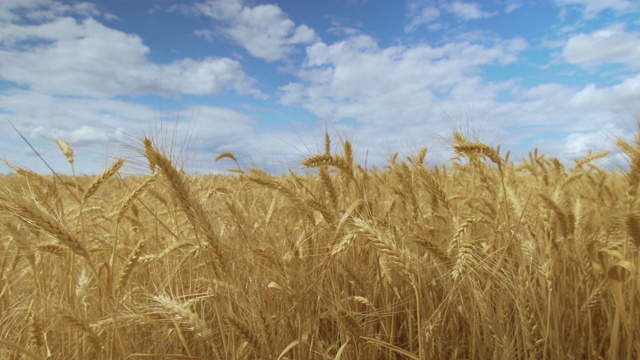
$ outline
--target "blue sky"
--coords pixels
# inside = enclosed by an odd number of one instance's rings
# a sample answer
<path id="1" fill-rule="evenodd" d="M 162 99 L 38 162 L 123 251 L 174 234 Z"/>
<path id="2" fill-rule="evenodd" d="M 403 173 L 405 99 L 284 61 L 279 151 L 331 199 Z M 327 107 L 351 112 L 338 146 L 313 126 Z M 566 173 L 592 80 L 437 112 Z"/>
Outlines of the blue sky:
<path id="1" fill-rule="evenodd" d="M 396 151 L 407 156 L 427 145 L 429 164 L 444 163 L 450 156 L 447 141 L 454 129 L 510 151 L 517 160 L 535 147 L 570 164 L 591 150 L 613 150 L 616 136 L 632 140 L 640 110 L 640 2 L 628 0 L 471 1 L 457 0 L 357 0 L 297 1 L 221 0 L 175 1 L 116 0 L 89 2 L 42 0 L 3 0 L 0 4 L 0 155 L 17 164 L 43 172 L 45 167 L 9 125 L 10 120 L 57 171 L 69 171 L 53 140 L 58 137 L 70 142 L 76 153 L 76 170 L 81 173 L 97 173 L 116 156 L 137 156 L 127 149 L 145 134 L 176 139 L 189 172 L 219 172 L 235 165 L 224 161 L 213 163 L 216 154 L 231 150 L 243 166 L 256 166 L 275 171 L 297 168 L 304 157 L 322 150 L 323 131 L 327 129 L 336 141 L 343 136 L 354 143 L 359 161 L 380 165 Z M 623 162 L 618 152 L 607 161 Z"/>

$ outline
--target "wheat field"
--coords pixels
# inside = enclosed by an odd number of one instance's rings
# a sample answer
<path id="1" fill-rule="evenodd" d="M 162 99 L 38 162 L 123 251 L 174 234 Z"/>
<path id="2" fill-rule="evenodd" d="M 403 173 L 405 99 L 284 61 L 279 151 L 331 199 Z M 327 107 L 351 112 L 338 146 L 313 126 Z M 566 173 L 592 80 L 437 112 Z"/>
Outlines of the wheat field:
<path id="1" fill-rule="evenodd" d="M 640 134 L 633 145 L 619 139 L 617 145 L 629 160 L 628 170 L 607 171 L 592 163 L 609 153 L 592 154 L 569 167 L 534 150 L 517 164 L 497 149 L 454 132 L 452 148 L 458 156 L 447 164 L 426 167 L 427 148 L 403 160 L 394 155 L 383 168 L 365 168 L 355 162 L 350 141 L 334 144 L 326 134 L 324 152 L 303 160 L 310 173 L 275 176 L 256 168 L 236 169 L 229 175 L 187 175 L 148 137 L 135 146 L 149 175 L 124 176 L 121 168 L 132 159 L 119 159 L 97 176 L 42 175 L 14 164 L 12 174 L 0 176 L 0 359 L 553 359 L 640 359 L 638 248 L 640 244 Z M 58 146 L 73 168 L 75 154 L 68 144 L 58 139 Z M 222 153 L 214 160 L 238 164 L 233 153 Z"/>

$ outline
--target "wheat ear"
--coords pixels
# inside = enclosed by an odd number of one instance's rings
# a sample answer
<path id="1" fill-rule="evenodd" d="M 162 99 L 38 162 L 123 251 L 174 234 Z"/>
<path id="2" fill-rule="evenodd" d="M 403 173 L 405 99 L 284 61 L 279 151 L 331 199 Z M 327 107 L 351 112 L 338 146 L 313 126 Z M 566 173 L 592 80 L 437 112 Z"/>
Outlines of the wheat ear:
<path id="1" fill-rule="evenodd" d="M 81 256 L 91 263 L 90 257 L 86 247 L 59 222 L 38 207 L 30 203 L 24 199 L 17 198 L 13 200 L 12 208 L 15 215 L 28 225 L 32 225 L 54 237 L 76 254 Z"/>
<path id="2" fill-rule="evenodd" d="M 410 280 L 413 284 L 414 279 L 414 275 L 408 262 L 404 258 L 393 242 L 385 237 L 380 231 L 367 221 L 359 218 L 355 218 L 352 220 L 356 230 L 366 236 L 377 251 L 401 269 L 401 270 Z"/>
<path id="3" fill-rule="evenodd" d="M 121 168 L 124 163 L 124 159 L 120 158 L 115 161 L 111 166 L 102 173 L 96 177 L 86 189 L 83 195 L 83 203 L 98 190 L 100 186 L 106 182 L 110 178 Z"/>
<path id="4" fill-rule="evenodd" d="M 92 328 L 90 324 L 84 319 L 73 313 L 69 310 L 64 308 L 56 308 L 57 312 L 60 318 L 66 322 L 70 325 L 77 328 L 81 330 L 88 336 L 88 340 L 95 352 L 100 352 L 102 349 L 102 342 L 99 336 L 95 332 Z"/>
<path id="5" fill-rule="evenodd" d="M 209 244 L 214 250 L 216 258 L 213 265 L 217 276 L 222 279 L 224 264 L 224 257 L 218 240 L 217 235 L 208 213 L 199 202 L 194 199 L 191 195 L 191 190 L 188 182 L 184 175 L 177 170 L 173 165 L 170 160 L 156 150 L 149 139 L 144 138 L 143 143 L 145 147 L 145 154 L 148 158 L 149 163 L 156 166 L 167 181 L 174 197 L 177 199 L 178 205 L 187 216 L 194 229 L 202 229 Z"/>
<path id="6" fill-rule="evenodd" d="M 256 353 L 260 355 L 264 358 L 269 358 L 266 345 L 262 343 L 259 338 L 249 327 L 233 316 L 229 315 L 224 317 L 227 324 L 242 336 Z"/>
<path id="7" fill-rule="evenodd" d="M 229 152 L 224 152 L 220 154 L 213 160 L 216 162 L 222 159 L 227 158 L 231 159 L 232 160 L 237 163 L 237 160 L 233 153 Z"/>
<path id="8" fill-rule="evenodd" d="M 117 221 L 121 220 L 121 219 L 124 214 L 144 190 L 157 178 L 157 174 L 154 174 L 148 178 L 141 184 L 132 191 L 122 203 L 120 207 L 117 212 L 116 219 Z"/>
<path id="9" fill-rule="evenodd" d="M 137 244 L 129 256 L 127 262 L 123 268 L 118 280 L 116 288 L 116 293 L 120 292 L 127 282 L 130 277 L 134 267 L 138 264 L 146 239 L 142 238 Z"/>
<path id="10" fill-rule="evenodd" d="M 588 157 L 587 156 L 579 160 L 574 161 L 576 162 L 575 168 L 582 168 L 583 165 L 588 164 L 595 160 L 606 157 L 610 154 L 610 151 L 603 151 L 598 153 L 592 154 L 590 150 Z"/>

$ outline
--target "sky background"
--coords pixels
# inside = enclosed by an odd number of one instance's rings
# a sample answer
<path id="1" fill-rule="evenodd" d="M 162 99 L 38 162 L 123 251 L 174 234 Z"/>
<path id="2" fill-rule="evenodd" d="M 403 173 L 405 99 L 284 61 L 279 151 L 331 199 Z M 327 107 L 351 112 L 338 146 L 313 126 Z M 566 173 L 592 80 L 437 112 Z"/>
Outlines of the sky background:
<path id="1" fill-rule="evenodd" d="M 43 172 L 46 168 L 10 125 L 10 120 L 57 171 L 68 172 L 70 168 L 54 143 L 56 136 L 70 143 L 76 154 L 77 173 L 98 173 L 120 155 L 142 160 L 130 147 L 138 148 L 143 135 L 177 142 L 172 150 L 190 172 L 219 172 L 236 166 L 230 160 L 212 161 L 220 152 L 232 151 L 243 167 L 255 166 L 276 172 L 299 168 L 302 158 L 322 151 L 325 129 L 338 145 L 340 137 L 351 140 L 360 163 L 382 165 L 396 150 L 403 156 L 414 154 L 423 146 L 428 146 L 427 163 L 433 165 L 448 161 L 452 130 L 512 152 L 512 159 L 519 159 L 535 148 L 570 164 L 592 151 L 615 150 L 615 137 L 633 140 L 640 109 L 640 0 L 465 1 L 461 0 L 340 0 L 306 1 L 216 0 L 182 1 L 110 0 L 104 1 L 0 0 L 0 156 L 12 163 Z M 610 163 L 625 163 L 617 152 L 607 159 Z"/>

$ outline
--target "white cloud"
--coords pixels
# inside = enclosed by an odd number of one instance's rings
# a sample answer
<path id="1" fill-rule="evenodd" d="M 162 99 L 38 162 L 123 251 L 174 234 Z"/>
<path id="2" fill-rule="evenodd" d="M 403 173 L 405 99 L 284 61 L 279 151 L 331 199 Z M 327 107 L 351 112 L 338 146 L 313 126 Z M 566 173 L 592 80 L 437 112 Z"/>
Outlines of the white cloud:
<path id="1" fill-rule="evenodd" d="M 140 37 L 106 27 L 97 20 L 96 8 L 86 3 L 67 5 L 48 0 L 26 0 L 22 1 L 4 1 L 0 7 L 0 79 L 20 85 L 3 89 L 0 93 L 0 133 L 6 134 L 2 146 L 3 154 L 11 153 L 11 161 L 31 166 L 38 171 L 47 171 L 9 125 L 10 120 L 41 151 L 54 168 L 62 171 L 69 168 L 52 141 L 56 136 L 67 140 L 76 150 L 76 166 L 82 172 L 100 172 L 114 152 L 126 150 L 122 143 L 135 144 L 143 135 L 156 132 L 152 127 L 170 129 L 174 125 L 177 134 L 189 134 L 189 126 L 177 121 L 179 114 L 169 110 L 169 118 L 158 119 L 158 110 L 148 106 L 115 98 L 129 95 L 154 94 L 166 95 L 185 94 L 216 94 L 227 91 L 264 97 L 253 85 L 254 80 L 246 75 L 237 61 L 227 58 L 179 59 L 167 64 L 157 64 L 148 59 L 149 50 Z M 183 115 L 198 117 L 203 126 L 190 134 L 194 135 L 194 147 L 209 149 L 220 143 L 250 141 L 253 119 L 248 115 L 228 109 L 208 106 L 186 108 Z"/>
<path id="2" fill-rule="evenodd" d="M 3 144 L 12 144 L 10 160 L 41 171 L 46 171 L 44 165 L 32 159 L 33 153 L 9 125 L 10 120 L 17 127 L 56 170 L 67 171 L 68 167 L 64 158 L 57 149 L 53 139 L 59 137 L 69 142 L 76 152 L 76 165 L 80 172 L 99 173 L 112 156 L 135 156 L 127 147 L 136 146 L 143 135 L 151 135 L 164 150 L 170 151 L 171 137 L 175 136 L 178 146 L 174 151 L 179 152 L 179 146 L 184 143 L 188 152 L 180 155 L 194 162 L 189 164 L 201 168 L 214 169 L 212 158 L 229 147 L 241 149 L 251 143 L 254 136 L 254 119 L 250 116 L 234 110 L 210 106 L 197 106 L 174 110 L 177 105 L 171 104 L 168 110 L 155 109 L 145 105 L 110 99 L 64 98 L 19 90 L 0 93 L 0 108 L 7 113 L 0 113 L 0 132 L 5 135 Z M 145 166 L 137 166 L 136 171 L 144 171 Z M 9 154 L 8 149 L 3 149 L 3 154 Z"/>
<path id="3" fill-rule="evenodd" d="M 0 77 L 48 94 L 89 96 L 110 96 L 128 94 L 135 95 L 145 93 L 171 94 L 176 93 L 199 94 L 215 94 L 229 88 L 240 94 L 264 95 L 252 88 L 253 80 L 246 76 L 237 61 L 225 58 L 207 58 L 200 61 L 185 58 L 166 65 L 154 64 L 147 59 L 149 50 L 139 37 L 106 27 L 91 17 L 82 21 L 69 17 L 54 17 L 62 13 L 93 14 L 98 10 L 89 3 L 77 3 L 72 6 L 44 0 L 31 0 L 30 2 L 5 4 L 1 12 L 14 23 L 0 23 L 0 30 L 4 35 L 0 40 L 4 47 L 0 52 Z M 17 8 L 25 12 L 25 16 L 47 21 L 28 25 L 21 22 L 15 22 L 14 12 Z M 39 15 L 32 15 L 35 10 Z"/>
<path id="4" fill-rule="evenodd" d="M 604 29 L 599 30 L 589 34 L 581 33 L 570 38 L 565 45 L 562 51 L 562 56 L 567 62 L 581 66 L 586 67 L 609 63 L 614 63 L 623 64 L 637 68 L 640 63 L 640 34 L 627 32 L 619 25 L 615 25 Z"/>
<path id="5" fill-rule="evenodd" d="M 429 1 L 411 0 L 408 5 L 408 15 L 410 19 L 409 24 L 405 26 L 405 32 L 410 32 L 414 31 L 419 27 L 426 24 L 429 30 L 440 30 L 445 25 L 439 21 L 443 12 L 447 12 L 455 17 L 466 21 L 490 17 L 496 14 L 482 10 L 481 4 L 473 2 L 467 2 L 459 0 L 447 1 Z"/>
<path id="6" fill-rule="evenodd" d="M 88 2 L 78 2 L 67 4 L 50 0 L 3 0 L 0 4 L 0 23 L 9 23 L 18 19 L 24 18 L 33 21 L 40 21 L 51 20 L 61 16 L 70 15 L 76 15 L 98 17 L 104 17 L 108 19 L 116 19 L 115 15 L 101 11 L 96 4 Z M 20 15 L 15 14 L 16 11 L 20 11 Z"/>
<path id="7" fill-rule="evenodd" d="M 387 124 L 400 118 L 417 120 L 434 110 L 434 105 L 454 96 L 462 99 L 470 92 L 495 97 L 501 84 L 486 85 L 477 80 L 480 66 L 492 64 L 506 64 L 516 61 L 518 53 L 528 47 L 523 40 L 500 41 L 491 48 L 465 42 L 450 43 L 438 48 L 420 44 L 412 47 L 396 46 L 381 49 L 372 38 L 363 35 L 353 37 L 330 45 L 317 43 L 307 48 L 307 58 L 303 68 L 297 75 L 303 80 L 282 87 L 282 103 L 289 105 L 301 105 L 324 119 L 354 118 L 359 121 L 381 125 Z"/>
<path id="8" fill-rule="evenodd" d="M 529 44 L 519 39 L 506 40 L 489 37 L 481 30 L 466 32 L 439 46 L 425 44 L 383 47 L 362 31 L 344 27 L 336 34 L 342 41 L 321 43 L 313 30 L 297 25 L 276 5 L 249 6 L 240 1 L 220 0 L 197 4 L 220 27 L 193 32 L 197 36 L 212 39 L 222 33 L 247 49 L 254 56 L 273 61 L 286 59 L 301 45 L 307 44 L 305 63 L 287 62 L 287 74 L 299 78 L 280 88 L 280 103 L 304 108 L 321 118 L 320 124 L 303 123 L 300 129 L 289 130 L 291 124 L 280 119 L 283 130 L 268 129 L 269 116 L 275 117 L 276 107 L 263 106 L 266 111 L 187 105 L 179 114 L 172 105 L 168 111 L 118 99 L 114 96 L 144 94 L 214 94 L 226 91 L 261 96 L 238 62 L 229 58 L 181 59 L 164 65 L 149 61 L 149 50 L 140 37 L 108 28 L 93 17 L 80 22 L 91 10 L 48 10 L 54 6 L 50 0 L 26 0 L 20 3 L 42 12 L 33 16 L 36 22 L 15 21 L 15 14 L 2 9 L 10 0 L 0 5 L 0 76 L 24 86 L 0 91 L 0 132 L 7 135 L 0 148 L 14 160 L 30 167 L 32 154 L 7 124 L 10 119 L 58 169 L 69 168 L 51 138 L 60 136 L 76 147 L 78 168 L 85 172 L 100 172 L 123 143 L 136 145 L 142 134 L 173 133 L 187 144 L 188 170 L 222 170 L 236 165 L 227 162 L 213 163 L 212 159 L 222 151 L 233 151 L 243 164 L 278 168 L 295 167 L 303 156 L 321 150 L 323 124 L 344 131 L 354 144 L 359 161 L 379 164 L 396 150 L 410 152 L 428 144 L 430 161 L 446 161 L 448 146 L 435 135 L 449 136 L 452 129 L 467 121 L 480 130 L 472 133 L 490 144 L 504 143 L 503 149 L 513 149 L 515 158 L 532 148 L 535 141 L 547 141 L 542 151 L 558 153 L 563 161 L 583 156 L 589 148 L 606 149 L 603 134 L 616 133 L 640 113 L 640 76 L 628 77 L 613 85 L 590 85 L 582 87 L 550 83 L 520 88 L 518 79 L 491 81 L 485 76 L 484 67 L 515 63 Z M 605 46 L 598 42 L 597 33 L 575 35 L 565 44 L 565 60 L 585 67 L 614 62 L 632 67 L 639 62 L 633 47 L 638 44 L 638 35 L 614 26 L 607 29 Z M 410 8 L 413 21 L 406 28 L 449 26 L 442 18 L 468 20 L 490 15 L 478 3 L 432 2 Z M 596 54 L 588 52 L 589 47 L 607 50 Z M 518 1 L 503 3 L 507 11 Z M 189 120 L 176 123 L 177 117 Z"/>
<path id="9" fill-rule="evenodd" d="M 570 99 L 569 104 L 577 108 L 606 108 L 614 110 L 629 111 L 636 111 L 640 114 L 640 104 L 637 99 L 640 99 L 640 75 L 629 78 L 620 83 L 610 87 L 604 87 L 600 89 L 593 84 L 589 84 L 579 91 Z"/>
<path id="10" fill-rule="evenodd" d="M 417 8 L 411 10 L 411 19 L 410 23 L 405 28 L 405 32 L 410 32 L 416 30 L 420 25 L 425 24 L 429 24 L 434 22 L 440 18 L 441 13 L 439 9 L 435 6 L 429 6 L 420 8 L 413 6 Z"/>
<path id="11" fill-rule="evenodd" d="M 82 127 L 68 131 L 64 131 L 56 130 L 52 131 L 52 128 L 41 126 L 36 127 L 31 133 L 32 137 L 41 139 L 62 138 L 71 144 L 79 146 L 88 146 L 96 144 L 103 144 L 110 139 L 103 129 L 85 125 L 80 126 Z"/>
<path id="12" fill-rule="evenodd" d="M 510 13 L 523 6 L 523 1 L 521 0 L 510 0 L 512 1 L 508 1 L 505 7 L 505 13 Z"/>
<path id="13" fill-rule="evenodd" d="M 201 60 L 183 59 L 164 65 L 152 63 L 146 58 L 149 50 L 139 37 L 108 28 L 91 18 L 79 22 L 69 17 L 38 25 L 11 25 L 0 29 L 8 29 L 10 34 L 6 49 L 0 51 L 0 77 L 44 93 L 62 95 L 95 96 L 136 95 L 146 93 L 168 94 L 181 93 L 202 95 L 219 93 L 229 88 L 240 94 L 250 94 L 261 97 L 261 93 L 252 87 L 253 80 L 244 74 L 239 62 L 226 58 L 208 58 Z M 47 40 L 44 44 L 21 46 L 24 40 Z"/>
<path id="14" fill-rule="evenodd" d="M 603 139 L 640 114 L 640 75 L 607 87 L 587 86 L 583 88 L 557 83 L 547 83 L 532 87 L 520 87 L 516 79 L 504 82 L 490 81 L 484 77 L 481 67 L 515 62 L 520 52 L 528 47 L 522 40 L 497 40 L 490 45 L 480 45 L 461 41 L 436 47 L 427 45 L 380 47 L 371 37 L 359 35 L 331 44 L 318 43 L 308 47 L 305 64 L 298 74 L 300 80 L 281 87 L 281 102 L 286 105 L 299 105 L 328 121 L 352 120 L 356 136 L 355 145 L 367 146 L 372 164 L 396 150 L 407 150 L 407 139 L 412 139 L 410 151 L 426 144 L 432 149 L 430 159 L 446 160 L 447 145 L 439 144 L 437 135 L 449 136 L 453 128 L 466 121 L 475 124 L 483 124 L 473 134 L 490 143 L 504 143 L 503 149 L 513 149 L 515 159 L 537 146 L 568 163 L 574 158 L 586 155 L 588 146 L 593 145 L 594 152 L 604 149 L 613 142 L 605 143 Z M 539 139 L 557 138 L 540 144 Z"/>
<path id="15" fill-rule="evenodd" d="M 314 43 L 318 38 L 315 31 L 305 25 L 296 26 L 294 22 L 276 5 L 269 4 L 252 7 L 243 5 L 242 0 L 210 0 L 187 7 L 189 13 L 203 14 L 223 23 L 221 27 L 223 32 L 234 41 L 244 48 L 253 56 L 269 61 L 283 60 L 294 51 L 296 45 Z"/>
<path id="16" fill-rule="evenodd" d="M 635 141 L 629 137 L 630 133 L 624 124 L 607 122 L 599 125 L 593 131 L 577 132 L 571 133 L 563 139 L 562 150 L 568 160 L 577 160 L 586 157 L 590 152 L 595 153 L 603 151 L 612 151 L 607 157 L 596 161 L 595 164 L 599 166 L 606 167 L 615 168 L 626 163 L 625 159 L 617 148 L 615 143 L 616 139 L 623 139 L 627 141 Z"/>
<path id="17" fill-rule="evenodd" d="M 572 156 L 576 158 L 580 157 L 590 150 L 598 152 L 610 148 L 610 139 L 608 142 L 607 140 L 602 132 L 596 131 L 597 132 L 581 133 L 572 133 L 565 138 L 565 150 Z"/>
<path id="18" fill-rule="evenodd" d="M 446 5 L 445 9 L 454 15 L 462 19 L 467 20 L 471 20 L 490 17 L 494 15 L 481 9 L 481 5 L 477 3 L 460 1 L 455 0 Z"/>
<path id="19" fill-rule="evenodd" d="M 210 42 L 213 41 L 213 36 L 214 36 L 212 31 L 208 29 L 201 29 L 194 31 L 194 33 L 195 36 L 203 38 Z"/>
<path id="20" fill-rule="evenodd" d="M 589 19 L 593 18 L 603 11 L 610 9 L 616 11 L 622 11 L 627 10 L 632 8 L 632 1 L 628 0 L 556 0 L 557 4 L 566 6 L 571 5 L 576 5 L 584 8 L 583 13 L 585 17 Z"/>

